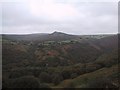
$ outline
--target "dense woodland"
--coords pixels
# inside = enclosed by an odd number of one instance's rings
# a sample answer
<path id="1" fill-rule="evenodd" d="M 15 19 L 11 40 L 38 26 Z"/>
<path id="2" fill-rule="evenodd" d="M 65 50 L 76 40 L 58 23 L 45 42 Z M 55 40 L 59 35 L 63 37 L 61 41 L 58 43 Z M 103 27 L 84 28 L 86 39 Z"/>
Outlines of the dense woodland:
<path id="1" fill-rule="evenodd" d="M 118 57 L 118 35 L 87 35 L 89 36 L 82 35 L 80 36 L 70 35 L 58 32 L 51 33 L 53 34 L 37 35 L 20 36 L 14 35 L 3 35 L 2 44 L 2 69 L 3 73 L 2 78 L 3 78 L 2 82 L 3 88 L 47 88 L 51 89 L 58 88 L 117 88 L 119 87 L 119 83 L 118 81 L 120 74 L 118 70 L 118 64 L 119 66 Z"/>

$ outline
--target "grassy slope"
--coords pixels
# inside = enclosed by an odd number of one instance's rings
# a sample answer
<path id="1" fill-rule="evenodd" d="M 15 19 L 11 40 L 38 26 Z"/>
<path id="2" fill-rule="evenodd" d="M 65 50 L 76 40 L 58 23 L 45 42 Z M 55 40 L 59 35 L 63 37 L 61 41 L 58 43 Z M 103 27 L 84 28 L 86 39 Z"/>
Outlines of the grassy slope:
<path id="1" fill-rule="evenodd" d="M 80 88 L 84 88 L 88 81 L 89 82 L 91 80 L 96 79 L 94 78 L 104 77 L 108 77 L 114 74 L 118 73 L 118 65 L 113 65 L 112 67 L 108 68 L 103 68 L 93 72 L 84 74 L 79 76 L 79 77 L 72 79 L 65 80 L 62 82 L 57 86 L 56 86 L 52 88 L 66 87 L 73 85 L 74 86 L 77 88 L 80 87 Z"/>

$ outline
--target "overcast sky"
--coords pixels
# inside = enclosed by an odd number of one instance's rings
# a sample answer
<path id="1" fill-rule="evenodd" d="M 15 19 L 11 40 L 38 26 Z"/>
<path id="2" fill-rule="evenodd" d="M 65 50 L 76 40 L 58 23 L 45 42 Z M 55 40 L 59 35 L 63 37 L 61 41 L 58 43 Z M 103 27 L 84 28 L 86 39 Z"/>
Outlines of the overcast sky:
<path id="1" fill-rule="evenodd" d="M 20 34 L 39 33 L 51 33 L 55 31 L 63 32 L 71 34 L 98 34 L 105 33 L 103 34 L 110 33 L 117 33 L 118 31 L 118 2 L 114 0 L 103 0 L 105 1 L 97 0 L 6 0 L 2 2 L 0 8 L 2 12 L 2 14 L 0 14 L 0 21 L 2 17 L 2 22 L 0 22 L 0 29 L 2 26 L 2 33 L 7 34 Z"/>

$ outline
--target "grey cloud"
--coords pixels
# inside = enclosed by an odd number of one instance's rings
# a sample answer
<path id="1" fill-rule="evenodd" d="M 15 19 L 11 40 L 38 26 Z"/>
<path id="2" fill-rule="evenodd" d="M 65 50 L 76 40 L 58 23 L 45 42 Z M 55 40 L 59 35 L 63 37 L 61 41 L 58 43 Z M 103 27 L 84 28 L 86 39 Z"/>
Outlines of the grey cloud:
<path id="1" fill-rule="evenodd" d="M 26 5 L 22 3 L 16 3 L 10 2 L 12 3 L 4 3 L 2 4 L 3 16 L 3 33 L 36 33 L 34 32 L 45 33 L 52 32 L 56 30 L 68 33 L 75 34 L 88 34 L 105 33 L 116 33 L 117 31 L 117 3 L 109 2 L 93 3 L 95 2 L 85 3 L 74 3 L 72 4 L 80 13 L 84 15 L 84 17 L 77 17 L 70 20 L 56 21 L 47 19 L 40 17 L 39 18 L 32 15 L 31 14 L 28 9 Z"/>

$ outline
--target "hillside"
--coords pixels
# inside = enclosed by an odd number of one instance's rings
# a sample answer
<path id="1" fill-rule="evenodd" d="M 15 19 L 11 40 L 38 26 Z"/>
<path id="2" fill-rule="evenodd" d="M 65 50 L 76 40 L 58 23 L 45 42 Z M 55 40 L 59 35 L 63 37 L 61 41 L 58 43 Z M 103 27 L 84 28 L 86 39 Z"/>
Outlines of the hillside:
<path id="1" fill-rule="evenodd" d="M 35 34 L 21 35 L 2 35 L 4 39 L 8 39 L 22 41 L 20 40 L 31 41 L 47 41 L 51 40 L 56 41 L 64 40 L 73 39 L 77 37 L 78 36 L 72 35 L 71 35 L 59 32 L 54 32 L 50 34 L 41 33 L 39 34 Z"/>
<path id="2" fill-rule="evenodd" d="M 19 88 L 24 87 L 29 88 L 27 87 L 36 88 L 52 88 L 52 89 L 57 87 L 66 88 L 72 87 L 86 88 L 93 87 L 95 83 L 95 82 L 100 83 L 102 87 L 107 88 L 105 87 L 112 88 L 109 86 L 113 86 L 113 88 L 117 88 L 119 86 L 117 81 L 119 73 L 117 68 L 118 64 L 118 46 L 117 48 L 118 42 L 118 35 L 98 35 L 94 36 L 90 35 L 86 36 L 82 35 L 81 36 L 75 35 L 71 35 L 59 32 L 54 32 L 50 34 L 42 34 L 20 35 L 1 35 L 3 36 L 2 43 L 2 57 L 3 79 L 3 88 Z M 102 80 L 104 80 L 104 78 L 108 79 L 108 81 L 98 81 L 100 80 L 94 77 L 98 77 Z M 104 86 L 102 86 L 101 82 L 106 82 L 107 84 Z M 89 85 L 92 81 L 93 85 Z M 109 80 L 111 81 L 112 82 L 108 83 Z"/>
<path id="3" fill-rule="evenodd" d="M 88 73 L 78 76 L 77 78 L 65 80 L 58 85 L 57 88 L 63 87 L 68 88 L 66 87 L 72 86 L 72 88 L 98 88 L 96 87 L 105 88 L 107 85 L 110 89 L 111 88 L 119 87 L 118 78 L 119 80 L 118 75 L 118 65 L 115 65 L 109 68 L 103 68 L 90 73 Z M 108 78 L 112 78 L 112 77 L 116 78 L 114 79 L 109 80 Z M 106 84 L 106 86 L 102 86 L 102 84 Z M 55 88 L 54 86 L 53 88 Z"/>

